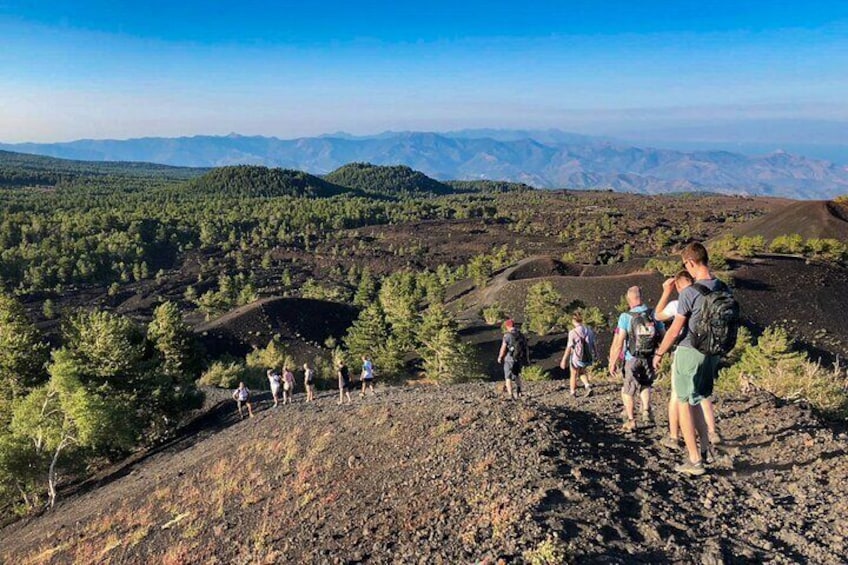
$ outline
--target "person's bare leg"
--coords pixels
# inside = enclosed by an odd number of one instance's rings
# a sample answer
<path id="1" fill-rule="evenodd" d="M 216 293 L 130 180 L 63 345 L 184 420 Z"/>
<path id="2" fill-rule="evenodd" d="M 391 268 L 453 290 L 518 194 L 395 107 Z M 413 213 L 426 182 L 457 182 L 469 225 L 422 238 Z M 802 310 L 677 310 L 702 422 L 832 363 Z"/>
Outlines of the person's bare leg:
<path id="1" fill-rule="evenodd" d="M 506 382 L 506 389 L 509 399 L 513 399 L 513 391 L 512 380 L 510 379 L 506 379 L 505 384 Z"/>
<path id="2" fill-rule="evenodd" d="M 347 400 L 347 404 L 351 404 L 352 400 L 351 401 L 351 396 L 349 391 L 345 391 L 346 396 Z"/>
<path id="3" fill-rule="evenodd" d="M 343 402 L 344 398 L 344 391 L 343 389 L 339 389 L 339 398 L 338 403 L 340 406 Z"/>
<path id="4" fill-rule="evenodd" d="M 622 400 L 624 405 L 626 416 L 628 420 L 634 420 L 634 400 L 633 396 L 622 393 Z"/>
<path id="5" fill-rule="evenodd" d="M 246 404 L 247 404 L 248 411 L 249 413 L 249 417 L 251 418 L 253 417 L 252 406 L 251 402 L 248 401 Z"/>
<path id="6" fill-rule="evenodd" d="M 643 387 L 640 392 L 641 408 L 642 413 L 646 412 L 650 413 L 651 409 L 650 401 L 651 397 L 651 387 Z"/>
<path id="7" fill-rule="evenodd" d="M 694 406 L 690 406 L 695 429 L 700 440 L 700 449 L 702 452 L 707 450 L 710 446 L 709 433 L 702 406 L 702 404 Z"/>
<path id="8" fill-rule="evenodd" d="M 590 386 L 588 375 L 585 368 L 581 371 L 580 378 L 585 388 L 589 390 Z"/>
<path id="9" fill-rule="evenodd" d="M 712 401 L 707 398 L 701 401 L 701 406 L 703 410 L 703 416 L 705 420 L 708 431 L 711 434 L 715 434 L 716 432 L 714 409 Z"/>
<path id="10" fill-rule="evenodd" d="M 679 417 L 678 404 L 673 395 L 669 400 L 668 407 L 669 431 L 670 437 L 675 440 L 679 439 Z"/>
<path id="11" fill-rule="evenodd" d="M 572 395 L 576 395 L 577 378 L 577 374 L 578 370 L 574 366 L 570 364 L 569 366 L 570 374 L 570 392 Z"/>
<path id="12" fill-rule="evenodd" d="M 679 420 L 681 430 L 689 459 L 691 463 L 698 463 L 701 459 L 695 434 L 696 434 L 693 413 L 694 412 L 687 401 L 682 401 L 678 400 Z"/>

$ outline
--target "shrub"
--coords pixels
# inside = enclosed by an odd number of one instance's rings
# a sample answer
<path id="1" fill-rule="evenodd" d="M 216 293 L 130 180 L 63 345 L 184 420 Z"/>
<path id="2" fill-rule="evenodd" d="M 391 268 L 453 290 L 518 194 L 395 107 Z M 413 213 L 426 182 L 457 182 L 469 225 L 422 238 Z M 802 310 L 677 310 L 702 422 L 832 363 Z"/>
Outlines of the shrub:
<path id="1" fill-rule="evenodd" d="M 204 385 L 232 389 L 236 388 L 245 375 L 245 367 L 241 364 L 235 361 L 231 362 L 216 361 L 202 374 L 198 382 L 199 384 Z"/>
<path id="2" fill-rule="evenodd" d="M 667 277 L 673 276 L 675 274 L 682 268 L 680 258 L 668 259 L 659 259 L 653 258 L 648 260 L 645 267 L 650 270 L 656 270 L 663 275 Z"/>
<path id="3" fill-rule="evenodd" d="M 585 307 L 579 310 L 581 312 L 583 319 L 583 323 L 588 326 L 595 329 L 607 327 L 608 323 L 607 317 L 597 306 L 592 306 L 588 307 Z"/>
<path id="4" fill-rule="evenodd" d="M 535 382 L 550 381 L 552 378 L 550 372 L 546 371 L 539 365 L 531 365 L 524 368 L 521 373 L 521 378 L 526 381 L 531 382 Z"/>
<path id="5" fill-rule="evenodd" d="M 817 411 L 828 417 L 845 418 L 848 414 L 848 391 L 842 369 L 838 366 L 832 370 L 824 369 L 820 364 L 811 362 L 803 352 L 796 351 L 785 329 L 778 327 L 768 327 L 755 345 L 749 346 L 742 350 L 739 361 L 724 372 L 722 378 L 727 377 L 734 380 L 742 388 L 749 386 L 757 387 L 785 400 L 805 399 Z M 725 386 L 733 386 L 733 380 Z"/>
<path id="6" fill-rule="evenodd" d="M 774 238 L 769 245 L 769 251 L 776 253 L 798 254 L 802 253 L 804 249 L 803 238 L 800 234 L 792 234 L 790 235 L 784 235 Z"/>
<path id="7" fill-rule="evenodd" d="M 497 304 L 493 304 L 482 309 L 482 315 L 486 324 L 491 325 L 497 325 L 505 319 L 505 313 L 501 307 Z"/>
<path id="8" fill-rule="evenodd" d="M 525 561 L 531 565 L 557 565 L 568 562 L 568 556 L 562 542 L 556 537 L 549 535 L 546 539 L 538 544 L 535 549 L 524 552 L 523 557 Z"/>

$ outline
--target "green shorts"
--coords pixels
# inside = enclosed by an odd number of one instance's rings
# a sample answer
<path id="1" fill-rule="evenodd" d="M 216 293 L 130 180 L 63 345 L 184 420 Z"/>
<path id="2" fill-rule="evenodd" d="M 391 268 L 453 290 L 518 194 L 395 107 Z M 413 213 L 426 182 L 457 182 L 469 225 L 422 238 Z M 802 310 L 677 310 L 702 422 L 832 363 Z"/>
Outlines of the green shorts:
<path id="1" fill-rule="evenodd" d="M 720 356 L 706 356 L 693 348 L 679 345 L 675 353 L 672 366 L 673 386 L 674 393 L 679 401 L 695 405 L 712 395 L 715 381 L 719 367 Z"/>

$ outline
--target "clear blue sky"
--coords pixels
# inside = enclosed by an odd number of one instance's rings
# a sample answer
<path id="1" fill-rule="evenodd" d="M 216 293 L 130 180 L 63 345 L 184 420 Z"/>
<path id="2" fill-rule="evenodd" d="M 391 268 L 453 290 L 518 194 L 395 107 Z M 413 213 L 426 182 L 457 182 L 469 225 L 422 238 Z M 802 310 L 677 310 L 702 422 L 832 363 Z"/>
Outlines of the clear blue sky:
<path id="1" fill-rule="evenodd" d="M 0 1 L 0 142 L 238 133 L 292 137 L 338 131 L 373 133 L 388 129 L 445 130 L 472 127 L 553 127 L 591 133 L 683 126 L 693 123 L 753 119 L 848 120 L 848 2 L 631 1 L 527 2 L 375 2 L 234 2 Z"/>

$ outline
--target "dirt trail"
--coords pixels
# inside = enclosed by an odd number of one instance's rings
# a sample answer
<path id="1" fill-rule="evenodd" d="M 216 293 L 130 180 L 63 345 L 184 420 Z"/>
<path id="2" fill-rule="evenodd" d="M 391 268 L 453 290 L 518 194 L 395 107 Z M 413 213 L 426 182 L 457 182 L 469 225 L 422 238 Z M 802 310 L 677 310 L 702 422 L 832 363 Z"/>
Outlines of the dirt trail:
<path id="1" fill-rule="evenodd" d="M 525 398 L 517 403 L 501 399 L 493 382 L 434 388 L 387 388 L 350 406 L 336 406 L 334 393 L 322 393 L 317 403 L 260 410 L 254 419 L 237 422 L 200 441 L 157 453 L 99 489 L 65 500 L 51 513 L 0 531 L 0 553 L 8 563 L 114 562 L 221 563 L 293 562 L 314 563 L 451 563 L 502 559 L 516 563 L 552 535 L 570 560 L 586 562 L 705 562 L 752 561 L 842 563 L 848 547 L 848 439 L 843 431 L 827 428 L 799 405 L 783 405 L 765 395 L 719 400 L 717 408 L 725 443 L 706 477 L 689 479 L 672 472 L 680 457 L 659 447 L 663 423 L 642 427 L 633 435 L 619 433 L 618 385 L 600 383 L 591 397 L 572 399 L 562 382 L 530 384 Z M 659 391 L 657 407 L 666 400 Z"/>

